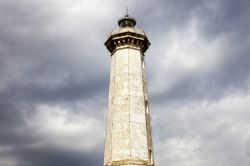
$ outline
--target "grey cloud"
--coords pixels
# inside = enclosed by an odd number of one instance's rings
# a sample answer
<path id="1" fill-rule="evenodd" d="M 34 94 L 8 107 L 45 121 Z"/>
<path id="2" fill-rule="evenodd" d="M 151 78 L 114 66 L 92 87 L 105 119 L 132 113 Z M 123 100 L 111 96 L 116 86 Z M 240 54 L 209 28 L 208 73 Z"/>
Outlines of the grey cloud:
<path id="1" fill-rule="evenodd" d="M 49 146 L 42 146 L 44 147 L 30 148 L 25 147 L 21 148 L 17 148 L 9 151 L 4 154 L 2 152 L 1 156 L 7 156 L 11 155 L 15 160 L 18 160 L 18 165 L 23 166 L 31 166 L 35 165 L 39 166 L 50 165 L 60 165 L 64 166 L 68 165 L 72 165 L 72 164 L 77 166 L 86 165 L 100 165 L 102 161 L 101 152 L 99 151 L 93 151 L 85 153 L 80 153 L 76 151 L 69 151 L 55 147 Z M 8 165 L 8 162 L 4 163 Z"/>
<path id="2" fill-rule="evenodd" d="M 164 38 L 172 30 L 179 32 L 194 18 L 198 20 L 198 35 L 205 40 L 211 42 L 224 35 L 229 35 L 227 44 L 223 45 L 223 58 L 215 70 L 205 72 L 189 73 L 178 78 L 176 83 L 167 91 L 163 90 L 159 93 L 149 95 L 151 105 L 154 139 L 156 146 L 155 150 L 157 159 L 166 154 L 168 149 L 161 149 L 158 145 L 162 145 L 170 139 L 177 137 L 183 139 L 201 136 L 203 148 L 198 155 L 207 155 L 206 161 L 208 165 L 216 163 L 226 164 L 231 163 L 241 165 L 248 163 L 241 160 L 242 156 L 235 154 L 232 150 L 238 141 L 242 141 L 238 137 L 246 135 L 241 131 L 235 133 L 228 130 L 237 123 L 233 121 L 226 121 L 225 125 L 212 125 L 220 120 L 212 117 L 226 118 L 217 112 L 223 111 L 222 107 L 205 116 L 198 110 L 203 108 L 201 103 L 206 102 L 210 104 L 220 101 L 231 95 L 239 94 L 240 96 L 249 95 L 249 26 L 249 18 L 248 1 L 210 1 L 216 6 L 210 6 L 204 1 L 197 0 L 179 1 L 137 1 L 117 2 L 97 6 L 98 11 L 89 11 L 88 6 L 84 6 L 87 12 L 79 16 L 75 14 L 66 19 L 64 8 L 54 1 L 4 1 L 0 2 L 0 121 L 0 164 L 17 160 L 18 166 L 63 165 L 102 165 L 103 148 L 101 144 L 104 138 L 89 151 L 63 148 L 52 143 L 47 135 L 40 135 L 33 131 L 38 128 L 28 126 L 29 120 L 34 121 L 34 117 L 38 112 L 37 107 L 43 105 L 50 107 L 59 106 L 71 111 L 72 115 L 81 112 L 99 122 L 104 122 L 103 112 L 106 105 L 108 86 L 108 79 L 110 59 L 109 54 L 103 44 L 108 34 L 115 25 L 126 2 L 129 7 L 129 14 L 136 18 L 139 26 L 145 30 L 152 44 L 146 55 L 149 93 L 157 81 L 165 81 L 165 79 L 155 80 L 154 73 L 166 70 L 165 66 L 159 66 L 158 62 L 165 54 L 164 50 L 168 49 Z M 194 103 L 198 105 L 189 117 L 190 110 L 186 112 L 185 107 Z M 246 145 L 245 152 L 249 156 L 249 141 L 235 148 L 242 152 L 242 145 Z M 250 116 L 241 110 L 238 118 Z M 224 112 L 229 118 L 233 117 L 233 113 Z M 103 133 L 100 131 L 92 131 L 97 135 Z M 202 131 L 210 129 L 210 135 Z M 78 108 L 79 103 L 86 105 Z M 173 162 L 165 164 L 177 165 Z M 41 144 L 46 140 L 48 144 Z M 227 153 L 227 146 L 231 149 Z M 167 78 L 168 74 L 161 77 Z M 85 143 L 91 143 L 92 139 Z M 94 127 L 89 125 L 90 130 Z M 224 158 L 221 162 L 219 157 Z M 242 123 L 245 125 L 247 120 Z M 219 138 L 215 137 L 220 134 Z"/>
<path id="3" fill-rule="evenodd" d="M 39 147 L 42 141 L 46 140 L 46 136 L 37 135 L 35 131 L 40 129 L 28 127 L 27 123 L 34 118 L 37 113 L 36 107 L 38 104 L 53 105 L 59 105 L 71 108 L 71 110 L 75 110 L 76 103 L 83 100 L 94 100 L 97 105 L 95 109 L 78 111 L 84 111 L 91 117 L 105 119 L 98 116 L 102 110 L 95 110 L 102 108 L 105 102 L 101 101 L 106 98 L 108 79 L 108 68 L 107 64 L 109 56 L 105 56 L 106 51 L 102 42 L 96 42 L 94 37 L 97 32 L 93 33 L 89 33 L 91 29 L 84 36 L 84 33 L 89 26 L 78 24 L 84 28 L 79 32 L 73 32 L 70 34 L 62 34 L 63 30 L 54 23 L 60 17 L 50 4 L 46 2 L 10 2 L 1 2 L 0 41 L 0 56 L 1 54 L 0 69 L 1 80 L 0 89 L 0 140 L 1 152 L 0 163 L 5 164 L 15 162 L 19 165 L 67 165 L 71 164 L 78 165 L 99 165 L 102 161 L 102 148 L 94 150 L 88 153 L 75 151 L 69 151 L 60 147 L 44 146 Z M 54 33 L 50 33 L 50 27 L 59 29 Z M 92 52 L 93 48 L 97 49 L 94 54 Z"/>
<path id="4" fill-rule="evenodd" d="M 232 97 L 228 96 L 219 102 L 211 102 L 201 101 L 204 103 L 184 103 L 186 104 L 179 103 L 169 105 L 168 103 L 154 105 L 152 112 L 155 116 L 153 116 L 154 122 L 154 138 L 157 151 L 157 158 L 162 165 L 164 162 L 177 163 L 171 161 L 177 158 L 177 159 L 181 164 L 192 162 L 194 157 L 198 162 L 191 165 L 198 165 L 205 162 L 208 165 L 232 165 L 239 164 L 244 166 L 249 164 L 248 156 L 247 152 L 249 139 L 249 124 L 248 126 L 249 117 L 248 108 L 243 105 L 249 106 L 249 96 L 246 101 L 244 96 L 240 97 Z M 175 156 L 179 150 L 184 151 L 183 153 L 179 152 L 179 156 Z M 165 160 L 161 158 L 168 156 Z M 167 150 L 162 150 L 162 148 L 169 149 Z M 186 151 L 189 154 L 186 156 Z M 171 156 L 176 158 L 172 159 Z"/>
<path id="5" fill-rule="evenodd" d="M 172 102 L 179 101 L 177 102 L 208 100 L 214 101 L 215 100 L 219 100 L 227 95 L 229 95 L 238 91 L 240 93 L 249 93 L 249 85 L 250 75 L 248 71 L 250 70 L 249 65 L 250 60 L 249 57 L 249 49 L 247 45 L 249 45 L 249 41 L 244 41 L 243 39 L 243 44 L 239 46 L 235 45 L 235 41 L 232 41 L 229 46 L 225 48 L 224 54 L 226 55 L 225 57 L 219 65 L 216 70 L 209 72 L 190 73 L 180 78 L 178 82 L 168 91 L 163 91 L 152 97 L 154 102 Z"/>
<path id="6" fill-rule="evenodd" d="M 248 24 L 249 20 L 249 2 L 245 0 L 239 1 L 234 1 L 232 0 L 228 1 L 222 0 L 224 1 L 212 1 L 214 7 L 209 9 L 206 5 L 204 10 L 204 8 L 197 9 L 199 10 L 196 11 L 200 14 L 198 15 L 197 15 L 202 22 L 202 27 L 207 38 L 215 38 L 219 35 L 227 32 L 236 34 L 237 36 L 241 38 L 246 36 L 250 36 L 247 33 L 250 25 Z M 241 39 L 236 39 L 239 40 Z"/>
<path id="7" fill-rule="evenodd" d="M 89 35 L 83 37 L 84 29 L 81 32 L 82 39 L 75 41 L 77 36 L 69 34 L 63 34 L 60 36 L 51 34 L 46 31 L 46 26 L 53 24 L 49 21 L 57 18 L 53 12 L 52 15 L 43 11 L 49 8 L 46 4 L 34 3 L 10 3 L 3 3 L 2 9 L 3 9 L 6 22 L 1 22 L 2 26 L 0 33 L 1 37 L 1 68 L 2 66 L 1 75 L 6 78 L 2 82 L 3 86 L 2 95 L 12 95 L 10 97 L 34 100 L 50 100 L 62 98 L 70 98 L 75 99 L 79 96 L 89 96 L 91 93 L 90 89 L 94 89 L 99 92 L 104 90 L 107 85 L 108 67 L 104 67 L 104 64 L 107 64 L 108 57 L 102 56 L 99 50 L 95 52 L 98 54 L 92 55 L 90 50 L 93 46 L 89 45 L 83 46 L 88 40 Z M 102 46 L 104 51 L 106 49 L 99 43 L 98 47 Z M 103 60 L 105 57 L 106 61 L 97 61 L 97 59 Z"/>
<path id="8" fill-rule="evenodd" d="M 185 101 L 214 100 L 218 100 L 231 93 L 235 93 L 235 91 L 246 92 L 247 94 L 249 87 L 249 56 L 249 26 L 248 19 L 249 11 L 247 6 L 249 6 L 246 1 L 242 1 L 238 2 L 234 1 L 211 1 L 215 8 L 208 8 L 207 3 L 196 4 L 197 6 L 192 10 L 192 14 L 187 19 L 193 18 L 198 19 L 198 30 L 200 37 L 211 43 L 217 41 L 215 40 L 221 37 L 227 35 L 229 36 L 220 53 L 223 58 L 213 71 L 212 67 L 210 72 L 198 72 L 188 73 L 179 78 L 179 81 L 170 89 L 166 91 L 162 90 L 162 93 L 152 94 L 152 98 L 153 102 L 166 102 Z M 148 63 L 149 64 L 148 69 L 149 76 L 153 75 L 156 71 L 154 70 L 164 70 L 164 68 L 157 68 L 157 64 L 161 60 L 154 60 L 162 57 L 161 52 L 158 51 L 156 55 L 151 55 L 147 57 Z M 158 43 L 157 48 L 163 48 L 161 51 L 169 48 L 163 43 Z M 155 78 L 153 77 L 149 77 L 149 82 L 153 83 L 159 80 L 150 80 Z M 167 78 L 167 75 L 162 75 L 163 78 Z M 165 22 L 161 25 L 168 26 Z M 214 54 L 214 52 L 208 52 L 208 54 Z M 179 11 L 177 6 L 175 11 Z M 183 26 L 179 26 L 180 30 Z M 152 50 L 155 52 L 158 50 Z"/>

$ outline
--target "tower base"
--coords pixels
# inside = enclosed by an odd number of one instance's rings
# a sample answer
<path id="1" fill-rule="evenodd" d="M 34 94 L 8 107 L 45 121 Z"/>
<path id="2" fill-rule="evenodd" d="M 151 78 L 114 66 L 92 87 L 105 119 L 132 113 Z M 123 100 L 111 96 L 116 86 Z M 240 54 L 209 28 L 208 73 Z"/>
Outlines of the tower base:
<path id="1" fill-rule="evenodd" d="M 134 160 L 129 159 L 125 160 L 113 161 L 106 164 L 103 165 L 105 166 L 154 166 L 154 164 L 148 161 L 142 160 Z"/>

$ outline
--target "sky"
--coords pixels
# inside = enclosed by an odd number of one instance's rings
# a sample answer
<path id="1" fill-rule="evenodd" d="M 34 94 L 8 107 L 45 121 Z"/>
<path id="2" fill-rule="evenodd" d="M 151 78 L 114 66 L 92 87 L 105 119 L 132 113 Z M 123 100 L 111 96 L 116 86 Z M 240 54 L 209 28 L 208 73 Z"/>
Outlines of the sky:
<path id="1" fill-rule="evenodd" d="M 137 19 L 137 28 L 143 28 L 152 44 L 145 54 L 145 58 L 149 97 L 149 105 L 152 121 L 154 152 L 156 165 L 166 166 L 250 166 L 250 160 L 250 1 L 246 0 L 140 0 L 136 1 L 128 0 L 121 1 L 110 0 L 0 0 L 0 166 L 92 166 L 103 165 L 104 136 L 105 116 L 107 109 L 108 86 L 111 57 L 104 44 L 110 32 L 118 26 L 117 22 L 125 13 L 125 7 L 129 8 L 129 14 Z"/>

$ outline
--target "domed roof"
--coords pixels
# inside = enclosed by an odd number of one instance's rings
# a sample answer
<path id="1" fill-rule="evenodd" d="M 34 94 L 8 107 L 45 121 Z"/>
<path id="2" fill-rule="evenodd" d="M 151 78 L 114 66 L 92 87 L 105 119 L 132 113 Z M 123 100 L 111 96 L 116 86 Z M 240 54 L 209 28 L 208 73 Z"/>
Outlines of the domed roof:
<path id="1" fill-rule="evenodd" d="M 136 24 L 136 20 L 132 17 L 127 14 L 125 16 L 118 20 L 118 25 L 121 27 L 134 27 Z"/>
<path id="2" fill-rule="evenodd" d="M 135 48 L 139 48 L 143 53 L 147 50 L 150 45 L 150 43 L 144 31 L 143 30 L 136 27 L 135 28 L 136 22 L 136 20 L 132 17 L 127 14 L 125 16 L 118 20 L 118 25 L 120 26 L 116 28 L 109 34 L 105 43 L 105 45 L 110 52 L 113 53 L 117 48 L 125 46 L 130 46 Z"/>
<path id="3" fill-rule="evenodd" d="M 129 32 L 141 35 L 146 36 L 145 32 L 143 30 L 136 27 L 135 26 L 136 24 L 136 20 L 132 17 L 127 14 L 125 16 L 118 20 L 118 23 L 119 27 L 114 29 L 109 35 L 108 38 L 113 35 L 120 34 L 122 33 Z"/>
<path id="4" fill-rule="evenodd" d="M 126 27 L 122 28 L 118 27 L 119 28 L 116 28 L 112 31 L 108 37 L 112 35 L 114 35 L 126 32 L 130 32 L 146 36 L 145 32 L 141 29 L 140 29 L 133 27 Z"/>

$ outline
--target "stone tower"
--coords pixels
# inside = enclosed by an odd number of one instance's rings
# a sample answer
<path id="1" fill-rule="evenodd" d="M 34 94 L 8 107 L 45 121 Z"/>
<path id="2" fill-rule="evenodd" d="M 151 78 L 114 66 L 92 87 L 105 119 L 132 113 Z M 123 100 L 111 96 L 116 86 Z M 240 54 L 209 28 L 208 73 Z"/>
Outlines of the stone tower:
<path id="1" fill-rule="evenodd" d="M 126 14 L 125 16 L 118 21 L 119 27 L 111 32 L 106 41 L 105 45 L 111 54 L 111 66 L 109 90 L 108 107 L 106 126 L 105 143 L 104 162 L 104 166 L 154 166 L 153 152 L 151 131 L 150 122 L 150 116 L 148 106 L 147 87 L 144 64 L 144 54 L 150 44 L 144 31 L 135 27 L 136 23 L 135 19 Z"/>

